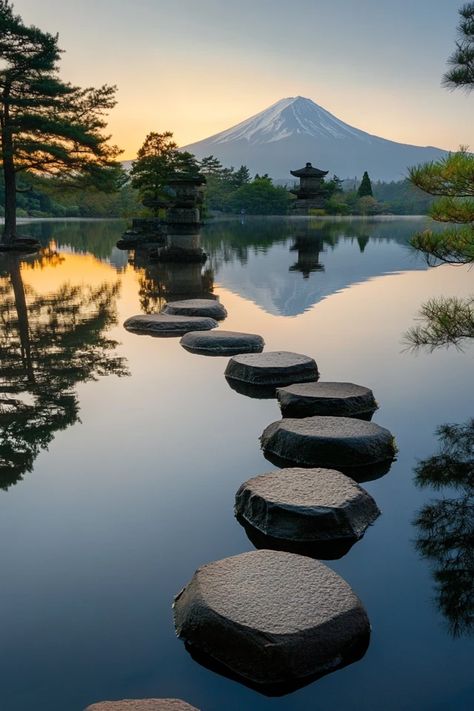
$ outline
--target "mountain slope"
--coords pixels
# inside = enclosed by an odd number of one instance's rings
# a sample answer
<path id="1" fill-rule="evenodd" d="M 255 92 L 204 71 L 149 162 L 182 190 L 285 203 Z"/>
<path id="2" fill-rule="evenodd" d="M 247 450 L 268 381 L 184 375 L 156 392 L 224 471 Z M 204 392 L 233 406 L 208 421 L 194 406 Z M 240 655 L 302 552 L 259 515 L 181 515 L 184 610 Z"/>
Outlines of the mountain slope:
<path id="1" fill-rule="evenodd" d="M 183 147 L 200 158 L 211 154 L 219 158 L 225 166 L 246 164 L 252 173 L 267 173 L 276 179 L 290 179 L 289 171 L 303 166 L 307 161 L 342 178 L 360 177 L 366 169 L 372 179 L 399 180 L 406 176 L 408 167 L 420 163 L 438 159 L 446 152 L 434 147 L 422 147 L 399 143 L 378 137 L 348 125 L 309 99 L 302 97 L 290 97 L 279 101 L 263 111 L 229 129 L 197 142 Z"/>

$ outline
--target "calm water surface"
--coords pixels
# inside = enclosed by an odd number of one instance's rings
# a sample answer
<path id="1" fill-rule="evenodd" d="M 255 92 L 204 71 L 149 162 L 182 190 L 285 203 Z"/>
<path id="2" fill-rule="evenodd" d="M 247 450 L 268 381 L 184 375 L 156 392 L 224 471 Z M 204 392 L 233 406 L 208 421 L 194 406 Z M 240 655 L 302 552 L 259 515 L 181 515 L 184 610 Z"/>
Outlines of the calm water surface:
<path id="1" fill-rule="evenodd" d="M 469 581 L 460 592 L 456 570 L 457 542 L 447 541 L 436 527 L 430 532 L 434 550 L 443 549 L 443 556 L 422 557 L 414 545 L 423 533 L 413 522 L 428 504 L 461 497 L 459 491 L 415 486 L 414 466 L 439 450 L 436 429 L 444 423 L 465 423 L 473 414 L 473 347 L 415 354 L 403 350 L 402 338 L 423 302 L 436 295 L 469 295 L 474 291 L 472 270 L 446 266 L 431 270 L 407 247 L 407 238 L 424 223 L 413 220 L 344 223 L 270 220 L 214 223 L 203 230 L 203 245 L 209 257 L 206 265 L 151 265 L 144 254 L 120 252 L 114 246 L 124 227 L 118 222 L 36 223 L 22 229 L 40 236 L 45 248 L 40 257 L 0 261 L 1 335 L 0 544 L 1 550 L 0 707 L 6 711 L 79 711 L 96 700 L 156 696 L 181 697 L 204 711 L 329 709 L 434 711 L 474 708 L 473 643 L 468 617 Z M 291 350 L 315 356 L 324 380 L 349 380 L 372 387 L 380 405 L 374 420 L 393 431 L 400 452 L 388 475 L 366 484 L 383 514 L 344 558 L 328 562 L 356 591 L 367 609 L 374 632 L 365 658 L 292 694 L 269 699 L 194 662 L 174 633 L 170 603 L 200 564 L 253 549 L 233 514 L 234 493 L 245 479 L 273 468 L 260 453 L 258 438 L 265 426 L 280 416 L 275 401 L 251 399 L 232 391 L 222 374 L 228 359 L 193 356 L 180 347 L 178 338 L 160 339 L 126 333 L 121 323 L 132 314 L 159 309 L 165 299 L 217 294 L 229 312 L 224 328 L 261 333 L 269 350 Z M 460 610 L 455 603 L 462 591 L 466 603 Z M 472 514 L 461 522 L 472 531 Z"/>

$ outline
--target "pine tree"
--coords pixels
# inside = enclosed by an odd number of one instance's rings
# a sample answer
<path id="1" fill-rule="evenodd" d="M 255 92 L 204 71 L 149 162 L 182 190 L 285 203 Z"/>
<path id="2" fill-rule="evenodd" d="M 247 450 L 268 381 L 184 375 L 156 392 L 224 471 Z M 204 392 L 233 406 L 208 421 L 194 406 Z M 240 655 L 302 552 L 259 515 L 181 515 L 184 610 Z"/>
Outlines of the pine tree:
<path id="1" fill-rule="evenodd" d="M 132 187 L 138 190 L 143 205 L 151 210 L 156 217 L 159 213 L 159 209 L 167 203 L 169 196 L 166 190 L 166 186 L 172 174 L 177 172 L 193 176 L 199 173 L 200 166 L 194 155 L 188 152 L 180 152 L 177 145 L 173 139 L 173 132 L 167 131 L 163 133 L 152 132 L 147 135 L 143 144 L 137 153 L 137 160 L 133 162 L 131 171 Z"/>
<path id="2" fill-rule="evenodd" d="M 367 171 L 365 171 L 360 185 L 357 192 L 359 198 L 365 197 L 370 196 L 368 197 L 373 197 L 373 193 L 372 188 L 371 181 Z"/>
<path id="3" fill-rule="evenodd" d="M 443 78 L 443 84 L 447 87 L 452 89 L 461 87 L 468 91 L 472 90 L 474 83 L 474 2 L 466 3 L 459 11 L 460 19 L 458 27 L 458 36 L 455 50 L 448 60 L 448 63 L 451 67 L 445 74 Z"/>
<path id="4" fill-rule="evenodd" d="M 422 251 L 429 260 L 457 263 L 468 263 L 474 261 L 474 157 L 464 146 L 458 151 L 439 161 L 415 167 L 410 170 L 410 178 L 412 183 L 427 193 L 439 198 L 432 206 L 430 214 L 434 220 L 444 223 L 454 223 L 458 226 L 451 226 L 440 232 L 429 230 L 416 235 L 412 240 L 413 246 Z M 474 3 L 468 3 L 459 10 L 461 19 L 458 28 L 458 38 L 455 51 L 448 61 L 451 67 L 442 80 L 446 87 L 453 88 L 462 88 L 469 91 L 474 87 Z"/>
<path id="5" fill-rule="evenodd" d="M 118 166 L 115 160 L 120 152 L 116 147 L 108 144 L 109 137 L 103 134 L 106 124 L 103 114 L 115 105 L 115 87 L 105 85 L 97 89 L 76 87 L 62 81 L 59 76 L 58 67 L 61 51 L 58 47 L 58 37 L 24 24 L 21 18 L 13 13 L 13 7 L 9 0 L 0 0 L 0 115 L 1 142 L 0 152 L 5 184 L 5 221 L 3 242 L 14 242 L 16 231 L 16 206 L 17 174 L 29 172 L 38 175 L 49 176 L 64 185 L 95 185 L 101 189 L 110 189 L 114 187 Z"/>

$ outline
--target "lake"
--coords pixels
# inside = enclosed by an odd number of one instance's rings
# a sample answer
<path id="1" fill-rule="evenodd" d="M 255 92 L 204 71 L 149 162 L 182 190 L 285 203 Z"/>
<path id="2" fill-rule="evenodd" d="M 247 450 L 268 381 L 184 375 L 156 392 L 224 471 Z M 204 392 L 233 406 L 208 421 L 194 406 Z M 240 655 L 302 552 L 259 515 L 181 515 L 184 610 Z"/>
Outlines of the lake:
<path id="1" fill-rule="evenodd" d="M 473 709 L 474 697 L 472 618 L 472 584 L 456 575 L 459 538 L 443 540 L 443 528 L 429 530 L 432 554 L 422 554 L 416 544 L 425 533 L 415 522 L 429 505 L 464 504 L 458 487 L 416 486 L 414 467 L 440 450 L 436 429 L 447 423 L 465 424 L 473 415 L 473 345 L 415 353 L 404 348 L 403 335 L 414 323 L 421 305 L 434 296 L 473 294 L 473 272 L 466 267 L 442 266 L 432 269 L 408 245 L 409 236 L 426 225 L 425 219 L 399 219 L 372 221 L 284 219 L 214 221 L 204 228 L 201 241 L 208 256 L 206 264 L 152 264 L 143 253 L 123 252 L 114 247 L 125 226 L 119 221 L 39 222 L 21 226 L 22 233 L 37 236 L 45 248 L 35 257 L 0 259 L 1 341 L 2 352 L 0 469 L 1 623 L 0 638 L 1 708 L 10 711 L 79 711 L 95 700 L 177 696 L 205 711 L 334 709 L 374 711 Z M 168 299 L 217 295 L 229 313 L 222 328 L 262 334 L 268 350 L 289 350 L 315 357 L 323 380 L 351 381 L 372 388 L 380 406 L 373 419 L 395 435 L 399 453 L 388 474 L 364 484 L 383 513 L 344 557 L 326 562 L 356 590 L 373 625 L 369 649 L 359 661 L 285 696 L 270 698 L 198 665 L 175 636 L 171 605 L 174 597 L 202 564 L 254 548 L 233 514 L 234 494 L 245 479 L 275 469 L 261 454 L 258 438 L 265 427 L 280 416 L 275 400 L 250 398 L 231 389 L 223 375 L 228 358 L 208 358 L 187 353 L 176 338 L 154 338 L 126 332 L 121 324 L 131 315 L 159 310 Z M 461 531 L 472 544 L 472 491 L 470 507 Z"/>

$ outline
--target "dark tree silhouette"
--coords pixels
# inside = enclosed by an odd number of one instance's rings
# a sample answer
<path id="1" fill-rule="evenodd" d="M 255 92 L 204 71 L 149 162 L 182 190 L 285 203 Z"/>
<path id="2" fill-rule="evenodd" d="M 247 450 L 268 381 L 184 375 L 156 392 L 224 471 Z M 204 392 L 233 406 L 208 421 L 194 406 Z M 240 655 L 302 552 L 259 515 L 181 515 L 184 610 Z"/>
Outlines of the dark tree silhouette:
<path id="1" fill-rule="evenodd" d="M 373 197 L 373 193 L 371 181 L 367 171 L 365 171 L 360 185 L 357 192 L 359 198 L 364 197 Z"/>
<path id="2" fill-rule="evenodd" d="M 419 463 L 415 470 L 417 486 L 430 487 L 437 491 L 447 488 L 457 490 L 459 495 L 454 498 L 441 498 L 426 504 L 418 514 L 414 524 L 417 530 L 416 549 L 432 565 L 436 594 L 436 603 L 448 622 L 450 632 L 455 636 L 472 633 L 474 628 L 474 418 L 464 424 L 449 424 L 441 426 L 437 431 L 441 450 L 433 456 Z"/>
<path id="3" fill-rule="evenodd" d="M 62 184 L 79 186 L 92 185 L 105 189 L 113 189 L 121 171 L 115 160 L 120 152 L 117 148 L 108 144 L 108 137 L 102 133 L 106 126 L 103 114 L 115 105 L 115 87 L 107 86 L 83 89 L 62 81 L 57 73 L 61 51 L 58 47 L 58 37 L 25 25 L 20 17 L 14 14 L 12 4 L 7 0 L 0 0 L 0 156 L 3 168 L 5 196 L 5 221 L 3 241 L 12 242 L 16 236 L 16 198 L 18 172 L 49 176 Z"/>
<path id="4" fill-rule="evenodd" d="M 450 68 L 445 74 L 443 78 L 443 84 L 447 87 L 453 89 L 458 88 L 462 88 L 468 91 L 472 90 L 474 83 L 474 3 L 470 2 L 463 5 L 459 11 L 460 19 L 458 27 L 458 36 L 455 49 L 453 53 L 448 60 Z"/>
<path id="5" fill-rule="evenodd" d="M 425 348 L 432 352 L 436 349 L 442 347 L 454 346 L 462 351 L 464 340 L 474 338 L 474 297 L 467 298 L 451 297 L 438 297 L 430 300 L 421 307 L 419 318 L 420 323 L 408 330 L 404 337 L 404 341 L 408 348 L 415 350 L 421 348 Z"/>
<path id="6" fill-rule="evenodd" d="M 87 288 L 65 284 L 54 293 L 44 296 L 24 287 L 19 260 L 13 256 L 1 262 L 0 283 L 0 357 L 2 365 L 0 377 L 0 487 L 7 488 L 32 469 L 35 458 L 52 440 L 56 431 L 66 428 L 78 419 L 79 407 L 75 386 L 103 375 L 114 374 L 120 376 L 128 374 L 124 360 L 113 353 L 117 343 L 104 334 L 116 321 L 115 304 L 121 283 L 113 285 L 105 284 L 95 288 Z M 45 253 L 38 258 L 46 259 Z"/>

